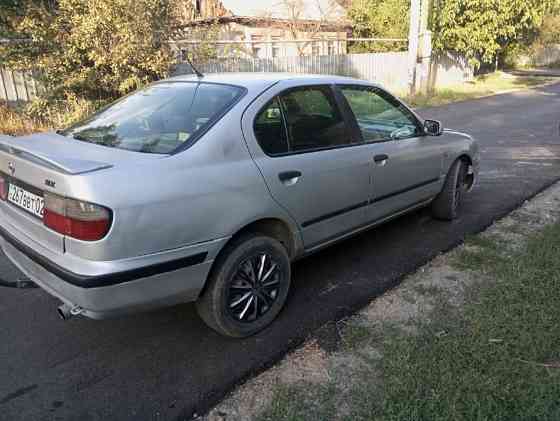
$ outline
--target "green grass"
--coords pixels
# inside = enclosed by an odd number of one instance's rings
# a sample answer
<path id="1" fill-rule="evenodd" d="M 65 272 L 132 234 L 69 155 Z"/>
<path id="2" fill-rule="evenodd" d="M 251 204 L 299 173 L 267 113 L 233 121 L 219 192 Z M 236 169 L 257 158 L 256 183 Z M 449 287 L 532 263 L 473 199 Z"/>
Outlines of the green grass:
<path id="1" fill-rule="evenodd" d="M 341 334 L 342 344 L 345 350 L 353 350 L 362 345 L 367 341 L 370 341 L 372 338 L 372 332 L 370 327 L 366 326 L 358 319 L 347 319 L 343 324 L 341 330 Z"/>
<path id="2" fill-rule="evenodd" d="M 467 82 L 447 88 L 439 89 L 427 94 L 420 94 L 413 96 L 404 97 L 404 100 L 413 107 L 422 107 L 437 106 L 459 101 L 477 98 L 509 91 L 514 90 L 530 88 L 550 81 L 557 80 L 557 78 L 534 76 L 514 76 L 506 74 L 502 72 L 496 72 L 491 74 L 478 76 L 471 82 Z"/>
<path id="3" fill-rule="evenodd" d="M 500 239 L 482 235 L 468 236 L 465 242 L 465 248 L 453 259 L 453 263 L 458 269 L 465 270 L 477 270 L 481 272 L 492 272 L 499 265 L 504 263 L 504 245 Z"/>
<path id="4" fill-rule="evenodd" d="M 295 385 L 293 386 L 281 386 L 276 389 L 271 405 L 258 417 L 258 421 L 320 421 L 327 420 L 334 413 L 334 389 L 330 386 L 313 385 L 303 386 Z"/>
<path id="5" fill-rule="evenodd" d="M 459 257 L 460 265 L 484 271 L 496 279 L 494 283 L 473 288 L 462 313 L 452 309 L 438 309 L 436 321 L 423 327 L 421 336 L 398 335 L 386 343 L 384 373 L 385 385 L 384 420 L 560 420 L 560 368 L 551 368 L 560 362 L 560 243 L 560 224 L 555 224 L 530 240 L 525 251 L 512 258 L 497 258 L 499 245 L 487 239 L 477 242 L 478 252 L 469 251 Z M 447 334 L 436 335 L 439 331 Z"/>
<path id="6" fill-rule="evenodd" d="M 416 333 L 412 334 L 390 325 L 376 328 L 364 325 L 357 319 L 348 319 L 341 332 L 345 346 L 341 347 L 342 361 L 353 360 L 355 365 L 329 369 L 329 381 L 325 384 L 306 384 L 277 388 L 271 405 L 257 419 L 261 421 L 339 420 L 344 421 L 437 421 L 560 420 L 560 222 L 530 237 L 526 246 L 515 252 L 505 248 L 502 240 L 497 236 L 479 235 L 467 238 L 466 245 L 452 261 L 455 266 L 472 274 L 483 273 L 485 281 L 469 286 L 463 308 L 454 307 L 439 290 L 421 286 L 417 293 L 435 295 L 435 309 L 429 322 L 418 321 Z M 382 350 L 383 358 L 372 357 L 371 347 Z M 340 412 L 341 403 L 347 406 Z"/>

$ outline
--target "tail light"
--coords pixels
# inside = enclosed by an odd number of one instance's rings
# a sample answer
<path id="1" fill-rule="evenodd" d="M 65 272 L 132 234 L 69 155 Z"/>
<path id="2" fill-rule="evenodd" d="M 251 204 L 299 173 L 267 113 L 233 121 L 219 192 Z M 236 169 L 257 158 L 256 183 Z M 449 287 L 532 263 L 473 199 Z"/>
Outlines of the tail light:
<path id="1" fill-rule="evenodd" d="M 5 200 L 7 199 L 8 189 L 8 184 L 6 180 L 3 176 L 0 175 L 0 198 L 1 200 Z"/>
<path id="2" fill-rule="evenodd" d="M 109 230 L 111 223 L 111 211 L 104 207 L 94 204 L 73 199 L 63 197 L 50 193 L 44 192 L 44 204 L 43 223 L 48 227 L 59 233 L 81 240 L 88 241 L 94 241 L 103 238 Z"/>

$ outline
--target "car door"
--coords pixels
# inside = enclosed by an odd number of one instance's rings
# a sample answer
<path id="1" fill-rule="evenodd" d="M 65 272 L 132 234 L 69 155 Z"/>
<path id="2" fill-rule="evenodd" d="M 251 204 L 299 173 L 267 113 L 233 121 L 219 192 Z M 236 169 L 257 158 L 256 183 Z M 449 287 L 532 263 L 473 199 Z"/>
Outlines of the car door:
<path id="1" fill-rule="evenodd" d="M 422 125 L 416 116 L 403 104 L 387 92 L 377 87 L 365 85 L 342 85 L 338 87 L 348 103 L 357 121 L 369 157 L 372 181 L 369 199 L 368 216 L 369 220 L 377 220 L 427 201 L 440 191 L 443 180 L 442 174 L 443 148 L 441 138 L 425 136 Z"/>
<path id="2" fill-rule="evenodd" d="M 271 193 L 277 202 L 289 212 L 299 225 L 306 248 L 311 248 L 352 230 L 365 222 L 370 186 L 370 161 L 360 149 L 359 135 L 348 127 L 348 112 L 341 108 L 331 86 L 323 84 L 310 84 L 300 87 L 294 81 L 281 82 L 251 105 L 243 117 L 243 130 L 251 153 L 266 182 Z"/>

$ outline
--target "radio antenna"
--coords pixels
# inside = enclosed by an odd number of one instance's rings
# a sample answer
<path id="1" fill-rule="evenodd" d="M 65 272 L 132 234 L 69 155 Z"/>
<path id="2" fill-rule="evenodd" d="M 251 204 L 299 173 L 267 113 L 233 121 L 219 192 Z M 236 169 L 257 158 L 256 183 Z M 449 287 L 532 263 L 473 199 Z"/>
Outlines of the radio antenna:
<path id="1" fill-rule="evenodd" d="M 197 76 L 199 78 L 203 78 L 204 76 L 204 74 L 199 71 L 194 65 L 190 58 L 188 52 L 185 56 L 187 62 L 190 66 L 193 71 Z"/>

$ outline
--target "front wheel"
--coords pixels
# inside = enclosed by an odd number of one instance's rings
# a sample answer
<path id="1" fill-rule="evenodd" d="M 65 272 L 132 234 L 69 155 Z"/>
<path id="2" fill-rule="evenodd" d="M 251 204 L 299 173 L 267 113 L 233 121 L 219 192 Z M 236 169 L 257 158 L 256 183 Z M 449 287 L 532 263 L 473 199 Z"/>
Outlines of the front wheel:
<path id="1" fill-rule="evenodd" d="M 275 239 L 258 234 L 249 234 L 241 237 L 229 244 L 219 256 L 209 277 L 206 289 L 195 305 L 200 316 L 212 329 L 225 336 L 236 337 L 244 337 L 252 335 L 269 325 L 278 315 L 285 303 L 290 285 L 290 261 L 286 250 L 282 244 Z"/>
<path id="2" fill-rule="evenodd" d="M 432 215 L 437 219 L 452 220 L 456 218 L 459 210 L 463 201 L 464 195 L 467 190 L 467 176 L 468 166 L 461 160 L 457 160 L 451 167 L 448 173 L 442 190 L 432 203 L 431 208 Z"/>

